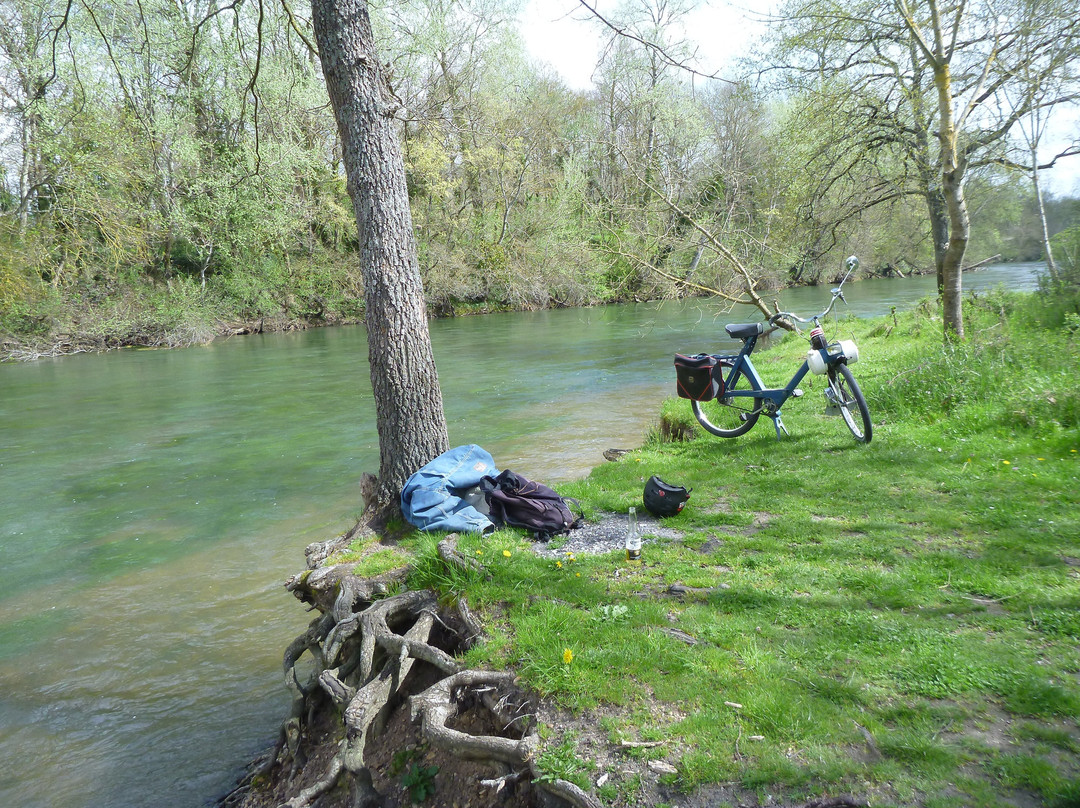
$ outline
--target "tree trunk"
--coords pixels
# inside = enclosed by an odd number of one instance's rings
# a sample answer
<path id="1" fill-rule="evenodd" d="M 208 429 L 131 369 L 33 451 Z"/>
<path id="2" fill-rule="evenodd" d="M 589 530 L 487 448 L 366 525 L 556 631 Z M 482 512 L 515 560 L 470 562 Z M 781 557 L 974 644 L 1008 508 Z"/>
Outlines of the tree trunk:
<path id="1" fill-rule="evenodd" d="M 313 22 L 329 94 L 338 124 L 349 191 L 353 200 L 358 229 L 370 369 L 380 447 L 379 481 L 370 514 L 375 525 L 399 513 L 399 492 L 410 474 L 449 447 L 441 394 L 428 331 L 425 300 L 419 270 L 403 161 L 392 118 L 396 104 L 374 46 L 366 0 L 312 0 Z"/>
<path id="2" fill-rule="evenodd" d="M 927 205 L 933 243 L 938 294 L 943 294 L 945 282 L 944 275 L 944 265 L 950 239 L 948 210 L 945 199 L 941 189 L 935 183 L 933 187 L 929 187 L 926 194 Z"/>
<path id="3" fill-rule="evenodd" d="M 940 123 L 939 136 L 941 147 L 942 190 L 949 217 L 949 239 L 942 266 L 943 325 L 945 341 L 962 340 L 964 335 L 961 294 L 962 290 L 961 268 L 969 237 L 970 221 L 963 190 L 963 184 L 966 162 L 958 146 L 959 134 L 956 127 L 953 104 L 950 65 L 941 58 L 934 66 L 934 77 L 938 98 Z M 939 54 L 941 54 L 940 23 L 935 18 L 935 31 Z"/>
<path id="4" fill-rule="evenodd" d="M 943 326 L 946 341 L 961 340 L 964 336 L 962 305 L 962 265 L 969 237 L 969 218 L 962 184 L 963 168 L 957 167 L 952 171 L 945 171 L 944 193 L 949 212 L 950 230 L 949 245 L 944 258 L 942 273 Z"/>
<path id="5" fill-rule="evenodd" d="M 949 221 L 947 207 L 941 185 L 941 177 L 935 166 L 936 162 L 933 158 L 931 141 L 932 117 L 925 110 L 923 78 L 921 69 L 913 72 L 911 102 L 914 115 L 913 126 L 914 141 L 916 145 L 915 156 L 921 192 L 926 202 L 933 244 L 937 291 L 939 295 L 943 294 L 944 284 L 944 263 L 949 241 Z M 908 42 L 912 65 L 918 65 L 920 61 L 919 50 L 914 40 Z M 941 153 L 939 143 L 937 153 Z"/>
<path id="6" fill-rule="evenodd" d="M 1060 279 L 1053 256 L 1040 180 L 1040 174 L 1037 156 L 1037 140 L 1031 147 L 1032 171 L 1032 179 L 1041 228 L 1040 232 L 1044 256 L 1046 261 L 1049 275 L 1052 285 L 1057 289 Z"/>

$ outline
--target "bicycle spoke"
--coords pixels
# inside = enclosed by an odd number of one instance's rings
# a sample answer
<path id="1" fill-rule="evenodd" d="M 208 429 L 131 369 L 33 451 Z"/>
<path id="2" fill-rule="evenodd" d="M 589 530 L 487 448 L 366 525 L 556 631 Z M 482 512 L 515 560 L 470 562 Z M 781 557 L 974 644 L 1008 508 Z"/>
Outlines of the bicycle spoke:
<path id="1" fill-rule="evenodd" d="M 692 409 L 699 423 L 709 432 L 720 437 L 736 437 L 743 434 L 753 427 L 759 417 L 762 406 L 762 399 L 745 396 L 722 396 L 721 398 L 706 402 L 692 402 Z M 741 368 L 733 377 L 728 378 L 732 366 L 730 360 L 721 360 L 719 366 L 729 390 L 749 391 L 753 388 L 750 379 Z"/>

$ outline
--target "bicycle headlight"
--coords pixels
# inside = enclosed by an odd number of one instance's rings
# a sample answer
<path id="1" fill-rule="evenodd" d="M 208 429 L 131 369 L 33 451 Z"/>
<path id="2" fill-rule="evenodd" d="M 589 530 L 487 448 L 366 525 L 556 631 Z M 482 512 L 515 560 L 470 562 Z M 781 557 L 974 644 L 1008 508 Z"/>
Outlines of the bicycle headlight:
<path id="1" fill-rule="evenodd" d="M 854 341 L 850 340 L 842 340 L 837 343 L 839 349 L 838 353 L 844 357 L 848 365 L 854 364 L 858 361 L 859 355 L 858 347 Z M 830 345 L 830 353 L 834 353 L 833 347 Z"/>
<path id="2" fill-rule="evenodd" d="M 807 352 L 806 360 L 811 372 L 816 375 L 823 375 L 826 371 L 828 366 L 823 356 L 823 352 L 818 350 L 813 349 Z"/>
<path id="3" fill-rule="evenodd" d="M 850 340 L 843 340 L 829 344 L 826 357 L 824 352 L 817 350 L 808 351 L 806 359 L 810 371 L 816 375 L 824 375 L 829 367 L 841 359 L 848 365 L 856 363 L 859 357 L 859 353 L 856 343 Z"/>

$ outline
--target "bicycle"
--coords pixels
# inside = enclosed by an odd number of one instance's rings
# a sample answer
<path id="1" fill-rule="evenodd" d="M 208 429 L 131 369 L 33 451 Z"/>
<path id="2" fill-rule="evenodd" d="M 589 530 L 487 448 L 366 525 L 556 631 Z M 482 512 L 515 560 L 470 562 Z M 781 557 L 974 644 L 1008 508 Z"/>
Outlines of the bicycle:
<path id="1" fill-rule="evenodd" d="M 709 432 L 719 437 L 734 438 L 747 433 L 763 414 L 773 420 L 778 439 L 789 434 L 782 421 L 781 408 L 789 399 L 801 397 L 804 392 L 797 386 L 808 373 L 826 376 L 826 415 L 840 415 L 858 443 L 870 443 L 872 435 L 872 425 L 866 400 L 848 366 L 858 361 L 858 349 L 853 341 L 827 342 L 820 323 L 830 312 L 838 299 L 845 301 L 841 288 L 860 263 L 855 255 L 845 260 L 847 271 L 839 286 L 832 290 L 832 299 L 824 311 L 809 318 L 803 318 L 791 312 L 779 312 L 769 317 L 767 323 L 771 331 L 779 320 L 787 318 L 796 332 L 800 334 L 798 324 L 814 323 L 810 335 L 811 347 L 805 360 L 785 387 L 767 388 L 750 358 L 760 336 L 766 332 L 766 322 L 727 324 L 725 329 L 730 338 L 744 342 L 738 354 L 699 354 L 695 356 L 676 355 L 675 361 L 678 377 L 677 391 L 680 397 L 689 398 L 696 420 Z"/>

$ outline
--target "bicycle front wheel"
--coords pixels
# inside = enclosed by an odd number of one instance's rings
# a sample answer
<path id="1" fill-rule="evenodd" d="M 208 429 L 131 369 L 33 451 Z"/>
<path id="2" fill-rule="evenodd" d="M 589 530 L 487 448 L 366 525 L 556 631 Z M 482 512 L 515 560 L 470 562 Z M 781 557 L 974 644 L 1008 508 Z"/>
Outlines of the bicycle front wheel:
<path id="1" fill-rule="evenodd" d="M 828 369 L 828 397 L 831 405 L 838 408 L 847 426 L 857 441 L 864 443 L 870 443 L 872 435 L 872 424 L 865 399 L 849 368 L 843 364 L 836 364 Z"/>
<path id="2" fill-rule="evenodd" d="M 701 402 L 695 400 L 691 402 L 693 413 L 700 424 L 709 432 L 719 437 L 732 438 L 740 436 L 750 430 L 757 422 L 763 406 L 763 399 L 755 397 L 732 397 L 726 394 L 732 390 L 757 390 L 750 378 L 741 367 L 733 377 L 728 377 L 733 363 L 729 360 L 719 360 L 717 372 L 722 372 L 727 383 L 725 395 L 717 399 Z"/>

